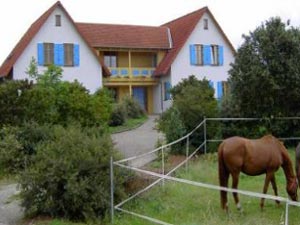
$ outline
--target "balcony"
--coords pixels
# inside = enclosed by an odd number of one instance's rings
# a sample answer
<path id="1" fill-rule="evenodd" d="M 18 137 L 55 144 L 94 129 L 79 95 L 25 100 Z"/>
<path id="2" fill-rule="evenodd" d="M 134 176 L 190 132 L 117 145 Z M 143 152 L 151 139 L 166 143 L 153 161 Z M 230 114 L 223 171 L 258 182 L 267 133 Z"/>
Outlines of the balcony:
<path id="1" fill-rule="evenodd" d="M 109 67 L 109 69 L 111 73 L 111 78 L 135 78 L 144 77 L 151 78 L 155 70 L 155 67 L 131 67 L 133 68 L 125 67 Z"/>

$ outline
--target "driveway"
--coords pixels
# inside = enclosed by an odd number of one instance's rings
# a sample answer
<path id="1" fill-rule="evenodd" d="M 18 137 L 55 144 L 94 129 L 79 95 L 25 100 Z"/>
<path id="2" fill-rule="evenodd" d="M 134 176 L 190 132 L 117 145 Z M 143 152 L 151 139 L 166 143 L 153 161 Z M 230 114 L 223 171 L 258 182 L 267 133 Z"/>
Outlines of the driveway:
<path id="1" fill-rule="evenodd" d="M 13 225 L 18 223 L 23 217 L 23 211 L 21 207 L 20 206 L 20 201 L 13 198 L 14 195 L 18 194 L 17 185 L 15 184 L 11 184 L 7 185 L 1 185 L 0 190 L 0 225 Z"/>
<path id="2" fill-rule="evenodd" d="M 159 132 L 156 128 L 156 124 L 155 120 L 160 117 L 157 115 L 149 115 L 147 120 L 144 124 L 137 128 L 132 130 L 123 132 L 121 133 L 113 134 L 112 137 L 115 146 L 123 155 L 126 158 L 142 154 L 150 151 L 156 148 L 156 144 L 159 139 L 163 139 L 163 134 Z M 156 156 L 155 154 L 151 154 L 146 156 L 130 162 L 132 166 L 140 167 L 153 160 Z"/>

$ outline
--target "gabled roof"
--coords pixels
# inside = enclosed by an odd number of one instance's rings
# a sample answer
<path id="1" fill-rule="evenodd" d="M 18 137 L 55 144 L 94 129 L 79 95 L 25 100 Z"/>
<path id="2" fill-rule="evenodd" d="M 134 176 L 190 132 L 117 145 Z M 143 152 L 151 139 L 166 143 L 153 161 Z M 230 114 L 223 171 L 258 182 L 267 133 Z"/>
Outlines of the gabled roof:
<path id="1" fill-rule="evenodd" d="M 216 26 L 225 40 L 229 45 L 233 53 L 235 53 L 235 50 L 231 43 L 217 22 L 208 8 L 205 7 L 198 10 L 176 19 L 161 26 L 170 28 L 173 43 L 173 47 L 166 55 L 158 66 L 154 74 L 155 76 L 163 75 L 167 74 L 170 69 L 173 62 L 180 51 L 195 28 L 199 21 L 205 13 L 208 13 L 213 20 Z"/>
<path id="2" fill-rule="evenodd" d="M 61 8 L 71 22 L 77 30 L 79 35 L 81 36 L 90 48 L 93 53 L 101 65 L 103 69 L 105 74 L 110 74 L 109 70 L 108 69 L 98 58 L 95 51 L 94 50 L 84 38 L 77 28 L 77 27 L 73 20 L 69 14 L 63 6 L 60 1 L 58 1 L 33 23 L 24 35 L 20 40 L 12 51 L 6 59 L 0 68 L 0 77 L 7 76 L 10 72 L 13 67 L 13 66 L 17 60 L 23 52 L 33 38 L 38 32 L 43 25 L 49 17 L 57 7 Z"/>
<path id="3" fill-rule="evenodd" d="M 82 23 L 76 23 L 79 30 L 88 41 L 92 47 L 98 47 L 121 48 L 128 48 L 151 49 L 169 49 L 170 47 L 168 32 L 168 27 L 139 26 L 133 25 L 120 25 L 104 24 Z"/>

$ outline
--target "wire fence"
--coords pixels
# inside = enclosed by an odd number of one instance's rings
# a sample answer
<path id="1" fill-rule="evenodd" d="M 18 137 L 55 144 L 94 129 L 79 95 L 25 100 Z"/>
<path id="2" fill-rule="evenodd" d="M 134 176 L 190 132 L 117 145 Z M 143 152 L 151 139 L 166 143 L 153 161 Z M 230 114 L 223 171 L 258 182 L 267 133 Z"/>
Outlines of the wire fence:
<path id="1" fill-rule="evenodd" d="M 201 123 L 190 132 L 184 136 L 170 143 L 161 146 L 155 149 L 143 154 L 124 159 L 114 162 L 112 158 L 111 159 L 111 219 L 113 224 L 115 210 L 150 221 L 157 224 L 171 225 L 170 223 L 154 218 L 124 209 L 121 207 L 130 201 L 141 195 L 155 186 L 160 183 L 164 185 L 165 180 L 168 180 L 204 188 L 221 191 L 221 190 L 233 193 L 237 193 L 248 196 L 258 198 L 262 198 L 279 201 L 285 203 L 285 225 L 288 225 L 289 215 L 289 206 L 296 206 L 300 207 L 300 203 L 291 201 L 287 198 L 253 192 L 222 187 L 215 185 L 199 182 L 173 177 L 171 175 L 180 168 L 185 165 L 187 170 L 189 160 L 195 156 L 198 152 L 206 154 L 208 152 L 207 145 L 210 143 L 216 143 L 220 142 L 225 138 L 218 138 L 210 136 L 208 132 L 210 128 L 208 123 L 225 122 L 235 121 L 236 122 L 254 122 L 258 123 L 263 120 L 260 118 L 205 118 Z M 157 178 L 157 179 L 118 204 L 114 204 L 114 166 L 117 166 L 121 168 L 126 169 Z M 130 165 L 131 162 L 153 154 L 157 154 L 161 159 L 160 167 L 161 165 L 160 172 L 155 172 L 135 167 Z M 185 159 L 167 172 L 165 166 L 165 156 L 170 149 L 179 144 L 181 148 L 185 148 Z M 300 117 L 284 117 L 282 118 L 273 118 L 276 120 L 285 121 L 296 120 L 300 120 Z M 300 140 L 300 137 L 278 137 L 282 140 L 291 140 L 296 141 Z M 201 140 L 195 148 L 195 143 L 191 144 L 194 134 L 196 138 L 201 138 Z M 198 136 L 200 132 L 201 137 Z"/>

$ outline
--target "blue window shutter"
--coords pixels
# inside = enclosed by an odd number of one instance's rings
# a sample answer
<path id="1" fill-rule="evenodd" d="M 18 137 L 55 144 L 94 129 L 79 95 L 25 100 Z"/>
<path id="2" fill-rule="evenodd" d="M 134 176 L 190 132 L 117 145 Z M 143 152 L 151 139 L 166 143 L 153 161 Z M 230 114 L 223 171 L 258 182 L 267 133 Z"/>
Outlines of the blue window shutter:
<path id="1" fill-rule="evenodd" d="M 63 44 L 59 44 L 59 60 L 58 65 L 63 66 L 64 66 L 64 45 Z"/>
<path id="2" fill-rule="evenodd" d="M 63 66 L 64 64 L 64 48 L 63 44 L 55 44 L 54 47 L 54 64 L 57 66 Z"/>
<path id="3" fill-rule="evenodd" d="M 203 64 L 206 65 L 211 65 L 211 46 L 209 45 L 204 45 L 203 48 Z"/>
<path id="4" fill-rule="evenodd" d="M 73 61 L 74 59 L 74 66 L 79 66 L 80 64 L 80 55 L 79 46 L 78 44 L 74 44 L 74 53 L 73 57 L 74 55 Z"/>
<path id="5" fill-rule="evenodd" d="M 223 65 L 224 61 L 224 53 L 223 46 L 220 46 L 218 47 L 219 51 L 219 65 Z"/>
<path id="6" fill-rule="evenodd" d="M 209 81 L 209 86 L 213 88 L 214 90 L 214 82 L 213 81 Z"/>
<path id="7" fill-rule="evenodd" d="M 217 98 L 220 99 L 222 98 L 223 94 L 223 92 L 222 81 L 218 81 L 217 86 Z"/>
<path id="8" fill-rule="evenodd" d="M 196 46 L 194 45 L 190 45 L 190 64 L 192 65 L 196 65 Z"/>
<path id="9" fill-rule="evenodd" d="M 44 64 L 44 47 L 43 43 L 38 43 L 38 58 L 37 56 L 38 60 L 38 64 L 39 66 L 43 66 Z"/>

